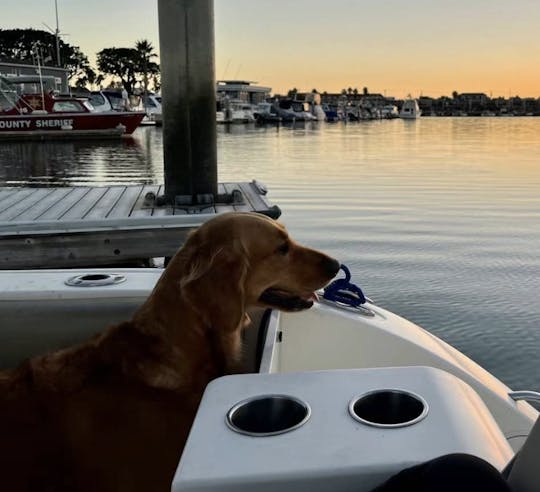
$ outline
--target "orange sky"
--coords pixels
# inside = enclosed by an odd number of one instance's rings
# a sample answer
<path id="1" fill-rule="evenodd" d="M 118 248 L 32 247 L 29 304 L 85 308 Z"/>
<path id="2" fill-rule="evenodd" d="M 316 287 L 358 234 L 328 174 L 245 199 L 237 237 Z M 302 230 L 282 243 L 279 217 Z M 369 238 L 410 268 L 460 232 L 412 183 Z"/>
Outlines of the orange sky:
<path id="1" fill-rule="evenodd" d="M 337 91 L 350 87 L 402 97 L 408 94 L 433 96 L 450 95 L 455 90 L 459 92 L 484 92 L 495 97 L 514 95 L 540 97 L 540 34 L 540 5 L 539 0 L 322 0 L 214 0 L 216 39 L 216 78 L 245 78 L 272 87 L 275 92 L 283 92 L 293 87 L 303 90 Z M 93 0 L 91 7 L 83 0 L 58 0 L 61 30 L 67 43 L 77 45 L 93 60 L 97 51 L 107 47 L 133 46 L 138 39 L 148 39 L 158 48 L 157 0 Z M 0 28 L 29 27 L 44 29 L 43 22 L 55 27 L 54 0 L 2 0 L 3 12 L 0 18 Z"/>

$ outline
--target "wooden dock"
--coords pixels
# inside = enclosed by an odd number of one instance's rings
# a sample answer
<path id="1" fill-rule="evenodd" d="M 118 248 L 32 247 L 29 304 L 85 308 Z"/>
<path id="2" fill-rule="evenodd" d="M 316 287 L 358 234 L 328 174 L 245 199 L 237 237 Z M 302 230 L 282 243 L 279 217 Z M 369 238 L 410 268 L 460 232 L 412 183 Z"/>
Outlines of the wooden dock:
<path id="1" fill-rule="evenodd" d="M 163 186 L 157 185 L 89 187 L 64 187 L 36 188 L 0 187 L 0 269 L 43 268 L 58 268 L 122 264 L 155 258 L 172 256 L 183 242 L 188 231 L 197 227 L 216 214 L 231 211 L 254 211 L 276 218 L 281 214 L 278 207 L 267 200 L 265 187 L 256 181 L 244 183 L 223 183 L 218 185 L 219 195 L 234 193 L 234 202 L 199 206 L 158 206 L 155 199 L 163 193 Z"/>

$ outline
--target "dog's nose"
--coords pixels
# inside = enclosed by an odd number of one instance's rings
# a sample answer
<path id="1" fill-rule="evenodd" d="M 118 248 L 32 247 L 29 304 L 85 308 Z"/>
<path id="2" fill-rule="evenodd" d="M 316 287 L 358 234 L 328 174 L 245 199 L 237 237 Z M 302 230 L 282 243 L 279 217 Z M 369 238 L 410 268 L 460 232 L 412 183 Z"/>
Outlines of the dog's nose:
<path id="1" fill-rule="evenodd" d="M 340 268 L 340 263 L 336 260 L 330 257 L 325 257 L 323 258 L 322 263 L 323 268 L 326 273 L 332 278 L 337 274 Z"/>

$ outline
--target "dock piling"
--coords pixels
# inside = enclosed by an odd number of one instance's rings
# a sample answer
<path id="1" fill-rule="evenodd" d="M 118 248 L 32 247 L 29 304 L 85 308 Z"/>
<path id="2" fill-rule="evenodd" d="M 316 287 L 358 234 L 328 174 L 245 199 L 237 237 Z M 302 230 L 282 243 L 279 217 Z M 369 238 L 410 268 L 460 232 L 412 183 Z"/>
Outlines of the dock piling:
<path id="1" fill-rule="evenodd" d="M 191 201 L 192 205 L 210 200 L 208 195 L 217 198 L 216 98 L 214 56 L 214 17 L 213 0 L 158 0 L 158 8 L 163 107 L 163 138 L 165 194 L 161 201 L 172 203 Z"/>

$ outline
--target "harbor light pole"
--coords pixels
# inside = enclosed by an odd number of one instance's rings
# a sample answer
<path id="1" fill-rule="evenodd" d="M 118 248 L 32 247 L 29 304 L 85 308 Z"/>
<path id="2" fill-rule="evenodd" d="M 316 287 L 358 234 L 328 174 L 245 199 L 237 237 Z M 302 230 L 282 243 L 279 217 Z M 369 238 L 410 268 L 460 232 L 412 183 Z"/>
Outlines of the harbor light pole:
<path id="1" fill-rule="evenodd" d="M 217 197 L 216 101 L 214 51 L 214 17 L 213 0 L 158 0 L 158 8 L 163 110 L 163 138 L 165 195 L 161 201 L 183 205 L 212 203 Z"/>

